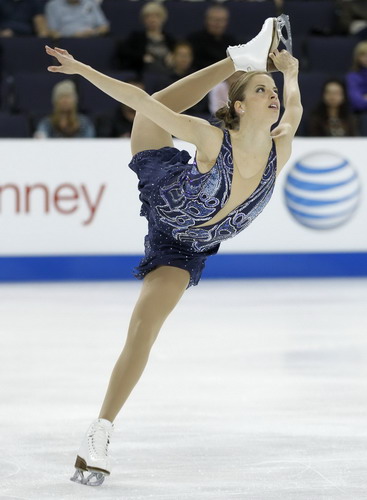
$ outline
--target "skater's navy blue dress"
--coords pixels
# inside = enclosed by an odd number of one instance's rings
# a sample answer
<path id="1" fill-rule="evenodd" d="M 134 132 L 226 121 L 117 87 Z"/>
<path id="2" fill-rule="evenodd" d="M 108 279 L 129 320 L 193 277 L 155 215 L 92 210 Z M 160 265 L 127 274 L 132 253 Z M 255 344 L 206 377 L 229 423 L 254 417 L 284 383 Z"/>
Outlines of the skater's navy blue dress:
<path id="1" fill-rule="evenodd" d="M 148 233 L 145 239 L 145 256 L 135 270 L 135 276 L 141 280 L 148 273 L 159 266 L 165 265 L 178 267 L 187 270 L 190 274 L 189 286 L 198 284 L 207 257 L 217 253 L 221 242 L 236 235 L 250 224 L 261 212 L 269 201 L 273 192 L 276 176 L 276 151 L 274 141 L 261 181 L 251 196 L 217 223 L 200 228 L 196 227 L 211 220 L 229 199 L 233 175 L 233 162 L 231 140 L 228 130 L 224 130 L 223 143 L 215 164 L 208 173 L 200 173 L 195 162 L 189 163 L 191 157 L 187 151 L 169 147 L 153 150 L 145 150 L 134 155 L 129 166 L 138 175 L 140 196 L 142 205 L 140 214 L 148 219 Z"/>

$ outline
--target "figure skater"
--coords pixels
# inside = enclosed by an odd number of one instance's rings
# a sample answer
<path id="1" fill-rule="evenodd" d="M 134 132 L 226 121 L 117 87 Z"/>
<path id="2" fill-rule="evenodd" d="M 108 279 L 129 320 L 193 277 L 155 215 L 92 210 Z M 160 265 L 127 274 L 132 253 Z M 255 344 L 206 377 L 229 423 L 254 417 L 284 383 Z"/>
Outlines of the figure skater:
<path id="1" fill-rule="evenodd" d="M 302 109 L 297 81 L 298 61 L 286 50 L 278 51 L 279 38 L 286 43 L 282 31 L 287 17 L 266 19 L 260 34 L 247 44 L 228 48 L 228 58 L 176 82 L 167 88 L 151 96 L 135 86 L 110 78 L 77 61 L 64 49 L 46 47 L 46 52 L 57 59 L 60 65 L 47 68 L 50 72 L 81 75 L 107 94 L 137 111 L 131 139 L 132 160 L 129 166 L 137 174 L 142 205 L 141 214 L 148 219 L 148 234 L 145 238 L 145 255 L 136 271 L 136 276 L 144 281 L 138 301 L 133 311 L 124 348 L 114 368 L 99 416 L 89 427 L 77 456 L 73 481 L 98 486 L 111 471 L 107 450 L 113 428 L 113 422 L 144 370 L 152 347 L 164 322 L 187 288 L 198 283 L 207 257 L 217 252 L 222 241 L 234 236 L 250 224 L 263 209 L 272 195 L 276 177 L 290 157 L 292 140 L 301 119 Z M 236 71 L 245 71 L 230 89 L 228 104 L 216 114 L 224 123 L 224 130 L 213 126 L 204 120 L 181 114 L 202 99 L 215 85 L 231 76 Z M 271 126 L 279 120 L 280 105 L 275 83 L 267 71 L 271 63 L 284 75 L 284 114 L 278 126 L 271 132 Z M 189 153 L 173 148 L 172 135 L 194 144 L 197 149 L 193 163 L 189 163 Z"/>

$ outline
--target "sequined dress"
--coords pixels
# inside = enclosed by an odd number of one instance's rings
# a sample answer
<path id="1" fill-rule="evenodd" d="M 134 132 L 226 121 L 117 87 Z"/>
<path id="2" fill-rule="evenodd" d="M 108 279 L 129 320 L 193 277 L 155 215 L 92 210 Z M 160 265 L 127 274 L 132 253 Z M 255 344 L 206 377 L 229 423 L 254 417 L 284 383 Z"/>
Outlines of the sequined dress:
<path id="1" fill-rule="evenodd" d="M 148 219 L 148 233 L 145 238 L 145 255 L 135 271 L 135 276 L 140 279 L 152 270 L 162 265 L 174 266 L 190 271 L 190 286 L 198 284 L 207 257 L 217 253 L 221 242 L 234 236 L 247 227 L 261 212 L 269 201 L 273 192 L 276 178 L 276 153 L 274 141 L 261 181 L 249 198 L 218 222 L 201 228 L 197 227 L 209 221 L 224 207 L 230 196 L 233 174 L 232 146 L 229 132 L 224 130 L 223 142 L 215 164 L 208 173 L 200 173 L 195 160 L 189 164 L 191 158 L 188 152 L 171 147 L 142 151 L 133 156 L 129 166 L 137 174 L 139 181 L 138 186 L 142 205 L 140 214 Z"/>

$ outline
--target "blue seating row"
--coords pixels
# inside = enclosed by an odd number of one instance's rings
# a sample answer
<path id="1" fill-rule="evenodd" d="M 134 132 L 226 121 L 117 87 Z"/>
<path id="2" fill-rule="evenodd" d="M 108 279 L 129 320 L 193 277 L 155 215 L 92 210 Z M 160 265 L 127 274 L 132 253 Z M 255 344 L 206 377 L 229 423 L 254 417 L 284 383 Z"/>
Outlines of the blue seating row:
<path id="1" fill-rule="evenodd" d="M 302 70 L 319 71 L 328 71 L 347 72 L 350 67 L 353 50 L 358 41 L 355 37 L 334 36 L 330 37 L 318 36 L 310 36 L 306 37 L 294 36 L 293 41 L 294 54 L 300 61 Z M 11 75 L 20 72 L 43 72 L 50 63 L 50 58 L 45 54 L 44 47 L 45 43 L 54 45 L 53 40 L 32 38 L 0 39 L 1 66 L 3 75 Z M 68 50 L 80 60 L 102 71 L 119 69 L 115 55 L 116 51 L 117 39 L 110 37 L 95 39 L 64 39 L 59 41 L 58 45 Z"/>
<path id="2" fill-rule="evenodd" d="M 6 113 L 16 113 L 30 117 L 35 121 L 51 112 L 51 99 L 52 89 L 55 84 L 63 79 L 68 78 L 64 75 L 54 74 L 50 75 L 46 74 L 19 73 L 9 82 L 3 84 L 2 92 L 7 94 L 8 107 L 2 110 Z M 79 96 L 79 107 L 81 111 L 92 116 L 97 116 L 101 114 L 112 114 L 117 106 L 116 101 L 101 92 L 84 79 L 77 77 L 72 77 L 76 84 Z M 326 80 L 332 76 L 344 77 L 340 74 L 324 72 L 304 72 L 300 74 L 299 80 L 304 110 L 304 117 L 298 135 L 303 135 L 306 131 L 305 126 L 309 114 L 319 101 L 323 84 Z M 131 72 L 109 73 L 114 77 L 125 81 L 135 78 L 135 74 Z M 279 73 L 273 74 L 281 96 L 283 90 L 282 79 Z M 156 81 L 146 83 L 156 85 Z M 5 133 L 10 131 L 4 127 Z"/>

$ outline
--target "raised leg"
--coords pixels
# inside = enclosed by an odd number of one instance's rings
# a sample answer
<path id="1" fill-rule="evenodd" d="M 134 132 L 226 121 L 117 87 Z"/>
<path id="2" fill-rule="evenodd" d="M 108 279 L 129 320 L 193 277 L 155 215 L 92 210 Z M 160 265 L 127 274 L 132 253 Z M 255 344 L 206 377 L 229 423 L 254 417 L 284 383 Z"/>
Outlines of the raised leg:
<path id="1" fill-rule="evenodd" d="M 212 88 L 233 74 L 235 70 L 232 60 L 229 57 L 219 62 L 185 77 L 153 95 L 153 97 L 166 106 L 176 112 L 180 113 L 191 107 L 201 100 Z M 131 140 L 131 146 L 132 154 L 148 149 L 157 149 L 167 146 L 173 146 L 172 137 L 168 132 L 158 126 L 153 122 L 140 113 L 137 113 L 134 122 Z"/>
<path id="2" fill-rule="evenodd" d="M 108 388 L 100 413 L 99 417 L 113 422 L 115 418 L 141 376 L 149 358 L 150 351 L 165 320 L 181 298 L 189 282 L 189 273 L 182 269 L 166 266 L 162 266 L 151 272 L 145 278 L 140 296 L 133 312 L 130 323 L 126 342 L 122 352 L 114 367 Z"/>

